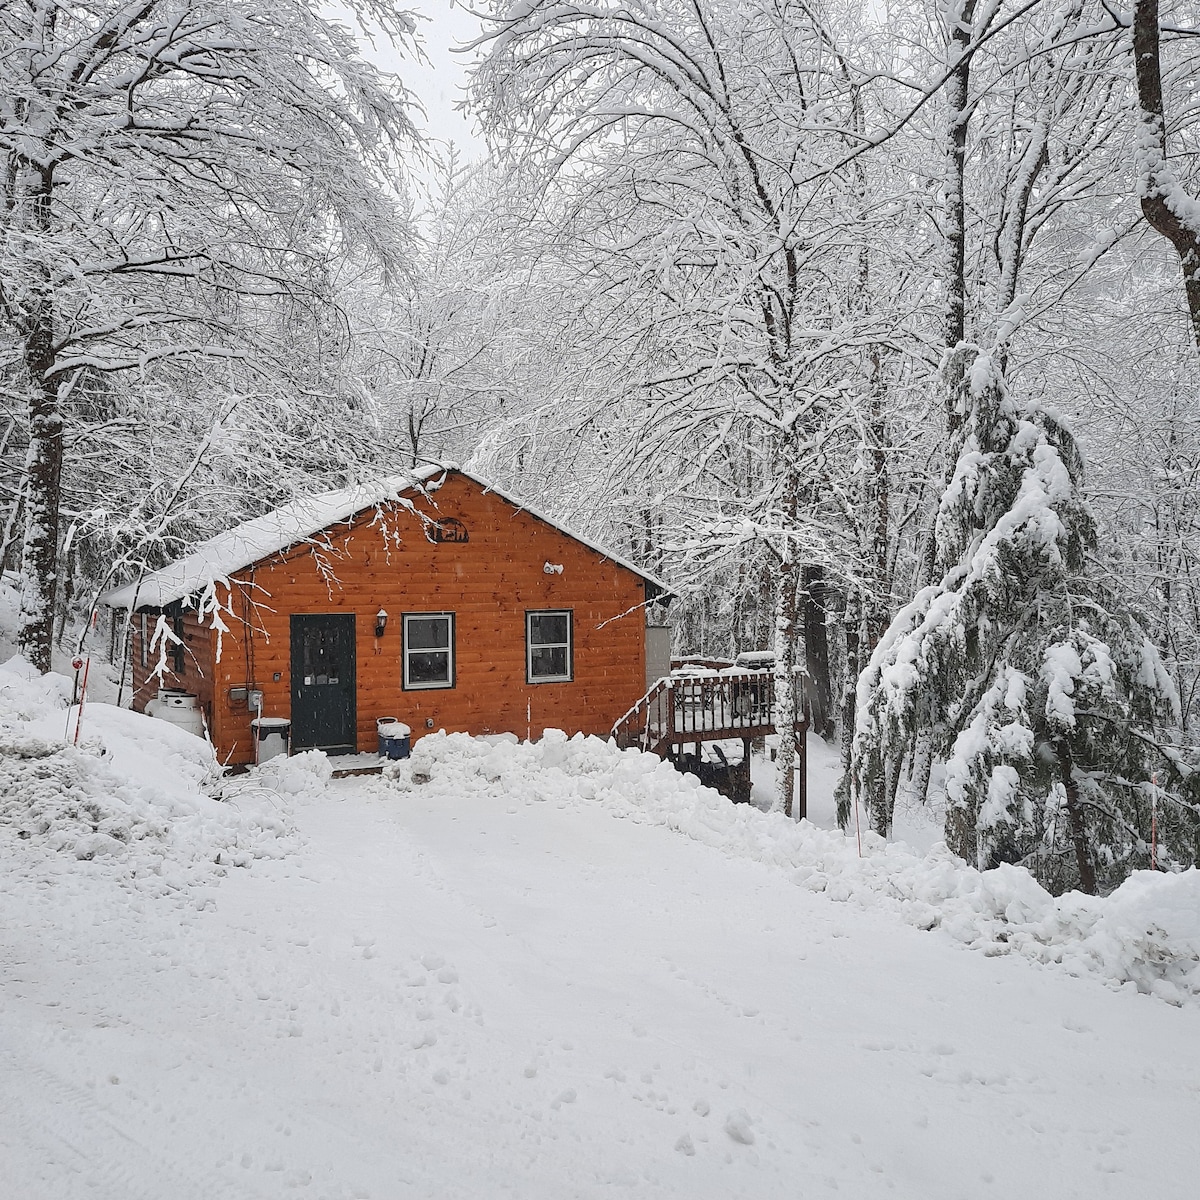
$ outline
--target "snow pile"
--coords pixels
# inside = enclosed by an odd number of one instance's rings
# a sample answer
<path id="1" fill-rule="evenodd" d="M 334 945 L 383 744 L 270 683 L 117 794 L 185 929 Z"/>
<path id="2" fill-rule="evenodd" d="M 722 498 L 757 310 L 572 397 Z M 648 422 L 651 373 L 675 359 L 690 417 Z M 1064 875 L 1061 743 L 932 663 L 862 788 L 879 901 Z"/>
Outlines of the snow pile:
<path id="1" fill-rule="evenodd" d="M 104 860 L 124 879 L 134 880 L 151 891 L 173 891 L 226 865 L 246 865 L 255 858 L 281 856 L 290 847 L 289 823 L 277 804 L 223 803 L 214 798 L 221 772 L 209 744 L 167 722 L 104 704 L 86 705 L 77 746 L 72 744 L 77 710 L 66 711 L 72 683 L 59 675 L 40 676 L 25 662 L 14 658 L 0 667 L 0 845 L 13 867 L 23 854 L 32 868 L 45 851 L 82 861 Z"/>
<path id="2" fill-rule="evenodd" d="M 243 796 L 257 788 L 283 795 L 299 796 L 323 793 L 332 776 L 332 766 L 325 754 L 317 750 L 307 750 L 290 757 L 279 755 L 250 770 L 243 779 L 232 782 L 226 786 L 225 795 Z"/>
<path id="3" fill-rule="evenodd" d="M 1138 872 L 1109 897 L 1051 896 L 1022 868 L 1007 866 L 980 873 L 938 844 L 925 856 L 864 831 L 860 858 L 855 838 L 730 802 L 652 755 L 580 735 L 571 738 L 553 729 L 539 743 L 518 743 L 515 738 L 474 739 L 462 734 L 429 734 L 417 742 L 411 758 L 388 766 L 384 774 L 397 788 L 432 787 L 448 796 L 485 793 L 502 800 L 603 805 L 620 817 L 663 825 L 733 856 L 752 859 L 788 873 L 795 884 L 839 900 L 891 911 L 922 929 L 940 929 L 963 944 L 989 955 L 1018 954 L 1044 964 L 1055 964 L 1077 976 L 1096 976 L 1115 986 L 1127 984 L 1175 1004 L 1200 1003 L 1200 870 L 1173 875 Z"/>

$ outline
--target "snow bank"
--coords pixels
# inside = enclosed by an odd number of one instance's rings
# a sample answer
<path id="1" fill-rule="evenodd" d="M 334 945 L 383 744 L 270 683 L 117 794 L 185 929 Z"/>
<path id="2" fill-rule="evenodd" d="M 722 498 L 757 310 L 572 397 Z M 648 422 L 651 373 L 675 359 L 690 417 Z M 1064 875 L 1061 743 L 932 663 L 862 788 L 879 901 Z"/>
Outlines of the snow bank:
<path id="1" fill-rule="evenodd" d="M 860 858 L 855 839 L 729 801 L 650 754 L 618 748 L 597 738 L 549 731 L 539 743 L 518 743 L 515 738 L 474 739 L 462 734 L 423 736 L 410 758 L 385 767 L 385 777 L 397 788 L 431 787 L 447 796 L 486 792 L 499 800 L 603 805 L 619 817 L 663 825 L 733 856 L 751 859 L 788 873 L 795 884 L 838 900 L 890 911 L 919 928 L 939 931 L 988 955 L 1015 954 L 1118 986 L 1129 985 L 1175 1004 L 1200 1003 L 1200 869 L 1174 875 L 1137 873 L 1109 897 L 1051 896 L 1022 868 L 1006 866 L 982 873 L 955 857 L 940 843 L 924 856 L 865 832 Z"/>
<path id="2" fill-rule="evenodd" d="M 229 865 L 245 865 L 256 858 L 281 856 L 291 846 L 290 823 L 275 797 L 272 781 L 249 778 L 230 789 L 230 803 L 218 800 L 221 770 L 208 743 L 167 722 L 100 703 L 85 706 L 78 747 L 73 742 L 76 710 L 66 711 L 72 683 L 58 674 L 42 676 L 17 657 L 0 666 L 0 844 L 11 870 L 19 871 L 22 857 L 32 870 L 48 851 L 67 859 L 106 864 L 105 869 L 152 892 L 173 892 Z"/>

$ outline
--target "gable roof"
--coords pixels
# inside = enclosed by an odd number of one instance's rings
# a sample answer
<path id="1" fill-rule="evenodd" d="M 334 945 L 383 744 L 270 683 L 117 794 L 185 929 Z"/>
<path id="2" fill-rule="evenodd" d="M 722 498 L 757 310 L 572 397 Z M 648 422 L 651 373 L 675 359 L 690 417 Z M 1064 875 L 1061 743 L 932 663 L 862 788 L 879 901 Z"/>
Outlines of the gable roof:
<path id="1" fill-rule="evenodd" d="M 103 594 L 98 602 L 115 609 L 161 608 L 177 601 L 197 598 L 213 581 L 228 581 L 235 573 L 293 547 L 313 540 L 319 534 L 339 524 L 347 523 L 370 508 L 403 500 L 404 492 L 435 492 L 446 474 L 461 474 L 508 503 L 596 552 L 600 556 L 630 571 L 664 595 L 672 593 L 668 585 L 622 557 L 454 464 L 446 463 L 419 468 L 410 473 L 300 498 L 208 539 L 184 557 L 129 584 Z"/>

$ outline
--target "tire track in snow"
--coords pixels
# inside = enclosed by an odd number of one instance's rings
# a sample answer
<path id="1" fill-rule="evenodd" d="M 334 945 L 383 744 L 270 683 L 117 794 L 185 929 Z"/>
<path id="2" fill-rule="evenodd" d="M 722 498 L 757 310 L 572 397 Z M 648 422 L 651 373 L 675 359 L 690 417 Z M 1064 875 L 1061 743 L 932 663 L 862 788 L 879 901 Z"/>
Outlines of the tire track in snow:
<path id="1" fill-rule="evenodd" d="M 9 1188 L 23 1175 L 31 1186 L 36 1180 L 46 1188 L 42 1194 L 8 1191 L 8 1195 L 29 1200 L 71 1200 L 78 1195 L 94 1200 L 203 1200 L 262 1200 L 266 1194 L 237 1185 L 233 1180 L 190 1161 L 183 1172 L 122 1127 L 89 1090 L 66 1081 L 32 1059 L 0 1045 L 0 1175 L 7 1176 Z"/>

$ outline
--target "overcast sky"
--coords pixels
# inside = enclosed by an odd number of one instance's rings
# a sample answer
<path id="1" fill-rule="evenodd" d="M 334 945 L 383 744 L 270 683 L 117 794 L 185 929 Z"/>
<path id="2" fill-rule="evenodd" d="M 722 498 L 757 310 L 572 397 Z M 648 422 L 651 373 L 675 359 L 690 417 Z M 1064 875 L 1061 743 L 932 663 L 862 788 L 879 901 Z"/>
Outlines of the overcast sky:
<path id="1" fill-rule="evenodd" d="M 469 55 L 450 54 L 450 47 L 465 42 L 478 35 L 481 23 L 454 0 L 409 0 L 409 6 L 426 19 L 419 23 L 429 64 L 421 64 L 379 55 L 418 97 L 426 111 L 425 131 L 432 137 L 456 142 L 470 158 L 483 154 L 483 142 L 477 135 L 473 123 L 454 107 L 462 100 Z"/>

